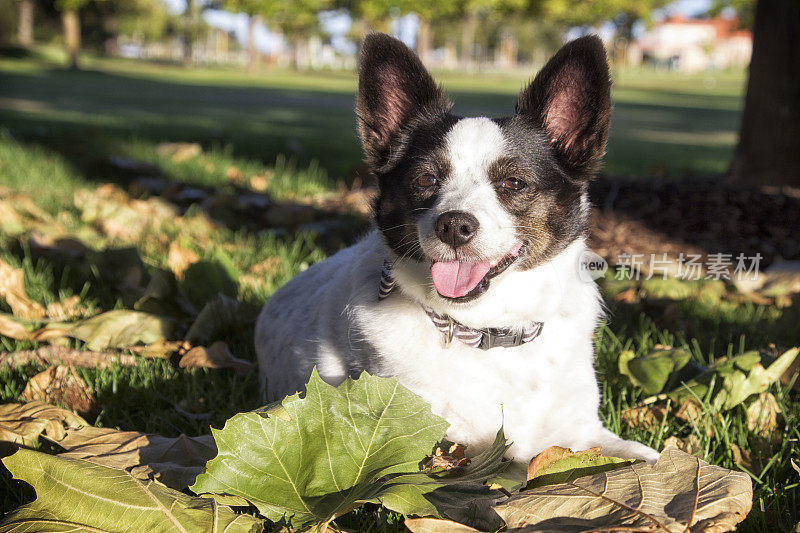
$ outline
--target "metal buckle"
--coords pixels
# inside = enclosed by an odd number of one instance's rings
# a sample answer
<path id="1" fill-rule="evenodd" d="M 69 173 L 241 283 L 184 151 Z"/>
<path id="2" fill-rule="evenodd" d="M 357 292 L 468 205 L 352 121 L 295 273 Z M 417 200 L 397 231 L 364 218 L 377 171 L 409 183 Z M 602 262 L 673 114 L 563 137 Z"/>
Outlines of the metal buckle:
<path id="1" fill-rule="evenodd" d="M 506 330 L 489 330 L 483 332 L 480 347 L 485 350 L 496 347 L 514 347 L 522 345 L 523 335 L 522 331 L 513 332 Z"/>

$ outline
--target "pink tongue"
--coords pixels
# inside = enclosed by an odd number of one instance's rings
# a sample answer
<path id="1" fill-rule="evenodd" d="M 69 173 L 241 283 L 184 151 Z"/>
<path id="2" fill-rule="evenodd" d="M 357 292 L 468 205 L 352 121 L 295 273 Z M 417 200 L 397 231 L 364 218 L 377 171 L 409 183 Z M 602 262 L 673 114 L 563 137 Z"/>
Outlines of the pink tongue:
<path id="1" fill-rule="evenodd" d="M 435 288 L 443 296 L 453 298 L 464 296 L 473 290 L 481 281 L 491 268 L 490 262 L 486 261 L 471 263 L 473 262 L 465 262 L 454 261 L 450 262 L 434 262 L 431 267 L 431 272 Z"/>

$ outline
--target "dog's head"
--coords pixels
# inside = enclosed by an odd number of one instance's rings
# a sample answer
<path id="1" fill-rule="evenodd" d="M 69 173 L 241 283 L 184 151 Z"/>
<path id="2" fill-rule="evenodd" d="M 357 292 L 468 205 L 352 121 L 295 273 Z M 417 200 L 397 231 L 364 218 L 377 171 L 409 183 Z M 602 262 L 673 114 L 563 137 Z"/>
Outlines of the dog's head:
<path id="1" fill-rule="evenodd" d="M 430 280 L 440 297 L 461 303 L 476 299 L 489 290 L 491 279 L 509 269 L 530 269 L 548 260 L 585 233 L 588 219 L 587 181 L 594 175 L 604 152 L 608 133 L 610 109 L 610 82 L 604 47 L 597 37 L 583 37 L 564 46 L 520 93 L 513 116 L 498 119 L 458 117 L 450 113 L 451 104 L 414 53 L 398 40 L 376 32 L 365 39 L 361 55 L 357 109 L 359 131 L 367 163 L 379 182 L 380 193 L 375 205 L 376 223 L 388 246 L 401 258 L 430 268 Z"/>

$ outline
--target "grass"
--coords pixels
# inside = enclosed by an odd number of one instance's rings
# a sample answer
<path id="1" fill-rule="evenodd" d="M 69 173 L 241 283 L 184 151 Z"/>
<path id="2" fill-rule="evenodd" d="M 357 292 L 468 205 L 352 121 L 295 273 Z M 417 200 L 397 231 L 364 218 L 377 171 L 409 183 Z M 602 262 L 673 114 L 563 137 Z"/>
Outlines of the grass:
<path id="1" fill-rule="evenodd" d="M 275 230 L 252 231 L 242 227 L 208 227 L 201 212 L 195 211 L 131 239 L 115 238 L 85 216 L 73 200 L 76 191 L 109 182 L 125 185 L 135 176 L 109 164 L 110 155 L 158 164 L 168 180 L 229 190 L 228 177 L 234 167 L 243 177 L 265 176 L 269 194 L 277 201 L 315 195 L 356 179 L 359 157 L 352 110 L 355 80 L 350 73 L 296 73 L 272 70 L 257 76 L 226 70 L 186 70 L 170 66 L 88 57 L 86 72 L 70 72 L 57 67 L 49 54 L 19 59 L 0 58 L 0 184 L 29 198 L 54 218 L 36 227 L 41 231 L 75 236 L 97 251 L 134 247 L 149 269 L 167 267 L 169 244 L 175 240 L 209 261 L 222 251 L 238 272 L 238 299 L 260 306 L 283 282 L 344 244 L 326 235 Z M 595 342 L 603 396 L 602 415 L 610 429 L 660 449 L 667 437 L 697 435 L 705 461 L 736 469 L 730 443 L 750 450 L 758 440 L 747 428 L 743 406 L 715 419 L 715 437 L 709 437 L 706 429 L 670 418 L 651 431 L 628 427 L 619 414 L 645 397 L 617 370 L 617 356 L 625 348 L 644 354 L 657 344 L 689 346 L 697 363 L 706 364 L 727 353 L 769 346 L 789 347 L 799 342 L 800 303 L 759 305 L 732 297 L 730 289 L 712 284 L 637 282 L 641 300 L 630 304 L 613 298 L 630 286 L 609 279 L 602 284 L 611 307 L 608 321 L 597 332 Z M 607 166 L 608 173 L 669 177 L 723 172 L 731 155 L 741 105 L 742 73 L 687 76 L 628 71 L 616 73 L 614 122 Z M 260 405 L 255 377 L 238 377 L 229 371 L 178 368 L 164 360 L 146 360 L 133 367 L 79 371 L 103 408 L 92 422 L 97 425 L 169 435 L 206 433 L 234 414 Z M 127 306 L 125 296 L 115 289 L 103 267 L 90 268 L 31 250 L 24 229 L 0 219 L 0 259 L 24 270 L 28 295 L 43 305 L 77 294 L 88 313 Z M 754 509 L 742 526 L 743 531 L 785 531 L 799 522 L 800 487 L 789 460 L 800 462 L 800 401 L 784 384 L 771 388 L 786 419 L 780 441 L 751 476 L 755 487 Z M 498 115 L 509 112 L 523 79 L 517 76 L 464 76 L 441 74 L 461 113 Z M 338 525 L 360 530 L 401 531 L 401 517 L 365 509 L 339 519 Z M 0 368 L 0 402 L 16 402 L 29 379 L 43 368 Z M 31 495 L 6 475 L 0 475 L 0 506 L 9 511 Z M 252 325 L 222 336 L 238 357 L 253 360 Z M 159 142 L 201 142 L 203 153 L 182 162 L 158 150 Z M 211 413 L 211 420 L 196 421 L 175 410 L 177 404 L 200 407 Z M 0 352 L 33 348 L 34 344 L 0 337 Z M 249 276 L 252 266 L 271 260 L 274 268 Z M 9 310 L 0 299 L 0 312 Z"/>

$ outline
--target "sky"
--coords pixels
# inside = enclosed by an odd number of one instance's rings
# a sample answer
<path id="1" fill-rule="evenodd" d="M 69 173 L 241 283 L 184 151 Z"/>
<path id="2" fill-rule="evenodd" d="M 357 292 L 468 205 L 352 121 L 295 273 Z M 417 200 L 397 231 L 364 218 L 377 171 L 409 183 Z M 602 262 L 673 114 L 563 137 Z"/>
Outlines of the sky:
<path id="1" fill-rule="evenodd" d="M 345 37 L 351 23 L 350 17 L 345 12 L 326 12 L 322 18 L 322 27 L 331 37 L 332 44 L 340 53 L 355 53 L 356 46 Z M 234 32 L 240 42 L 244 43 L 247 35 L 248 22 L 246 16 L 242 14 L 235 14 L 218 10 L 209 10 L 204 15 L 206 20 L 211 26 L 216 27 L 228 32 Z M 681 15 L 687 17 L 695 16 L 708 10 L 713 0 L 677 0 L 659 12 L 672 15 Z M 282 37 L 272 33 L 262 24 L 258 24 L 255 31 L 255 37 L 256 47 L 263 53 L 279 51 L 284 44 Z M 416 39 L 417 17 L 413 14 L 402 17 L 395 21 L 393 28 L 394 35 L 413 47 Z M 181 13 L 185 7 L 185 0 L 163 0 L 174 13 Z M 601 32 L 610 30 L 602 27 Z"/>

